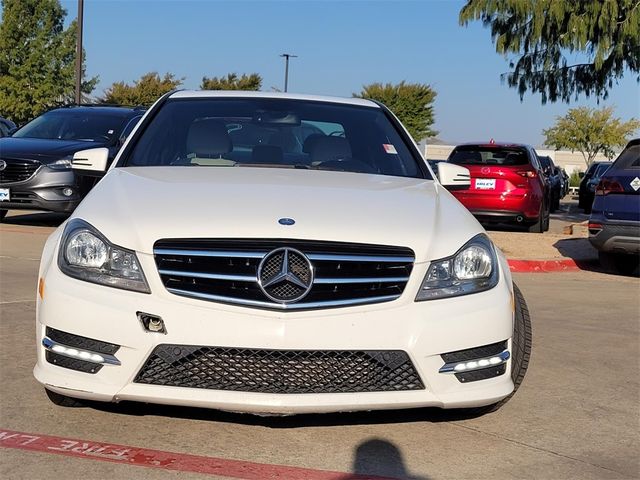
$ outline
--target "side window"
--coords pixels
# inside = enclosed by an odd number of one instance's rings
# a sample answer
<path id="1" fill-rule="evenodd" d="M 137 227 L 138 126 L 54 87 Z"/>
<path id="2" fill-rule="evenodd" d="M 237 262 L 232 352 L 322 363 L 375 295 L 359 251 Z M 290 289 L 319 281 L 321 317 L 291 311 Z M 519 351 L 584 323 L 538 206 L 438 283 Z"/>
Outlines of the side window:
<path id="1" fill-rule="evenodd" d="M 536 170 L 542 170 L 541 164 L 539 158 L 538 160 L 537 152 L 534 151 L 536 150 L 529 150 L 531 161 L 532 164 Z"/>

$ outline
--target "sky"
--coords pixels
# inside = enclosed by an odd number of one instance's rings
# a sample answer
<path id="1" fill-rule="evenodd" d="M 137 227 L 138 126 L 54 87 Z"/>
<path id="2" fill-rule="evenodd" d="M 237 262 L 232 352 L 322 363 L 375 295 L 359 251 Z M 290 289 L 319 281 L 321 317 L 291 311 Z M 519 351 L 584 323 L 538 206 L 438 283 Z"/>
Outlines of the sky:
<path id="1" fill-rule="evenodd" d="M 203 76 L 223 76 L 229 73 L 259 73 L 263 78 L 263 90 L 284 89 L 284 59 L 278 56 L 283 53 L 299 55 L 290 61 L 289 92 L 344 96 L 349 97 L 364 85 L 375 82 L 413 82 L 430 84 L 437 92 L 435 104 L 435 128 L 442 140 L 453 143 L 491 139 L 528 143 L 537 147 L 543 143 L 542 129 L 552 125 L 556 117 L 576 106 L 614 106 L 616 115 L 623 118 L 640 117 L 640 89 L 636 75 L 629 73 L 612 89 L 607 101 L 581 98 L 570 105 L 561 103 L 542 105 L 540 95 L 526 94 L 522 102 L 517 91 L 500 82 L 500 74 L 508 71 L 508 60 L 496 53 L 488 30 L 478 21 L 463 27 L 458 24 L 458 13 L 464 2 L 455 0 L 320 1 L 124 0 L 84 0 L 84 42 L 87 76 L 99 76 L 100 80 L 94 95 L 99 95 L 116 80 L 131 83 L 149 71 L 170 72 L 184 79 L 183 88 L 198 88 Z M 77 0 L 60 0 L 68 13 L 67 24 L 77 16 Z"/>

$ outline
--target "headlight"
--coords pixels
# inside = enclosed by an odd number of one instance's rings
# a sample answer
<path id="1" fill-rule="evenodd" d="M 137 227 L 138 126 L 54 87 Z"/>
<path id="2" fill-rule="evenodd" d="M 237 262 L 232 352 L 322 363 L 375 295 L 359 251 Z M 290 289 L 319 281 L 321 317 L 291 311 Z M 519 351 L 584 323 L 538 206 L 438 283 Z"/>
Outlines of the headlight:
<path id="1" fill-rule="evenodd" d="M 415 301 L 420 301 L 464 295 L 488 290 L 494 287 L 498 282 L 498 263 L 494 247 L 488 237 L 484 234 L 479 234 L 466 243 L 457 253 L 450 257 L 434 261 L 430 265 Z"/>
<path id="2" fill-rule="evenodd" d="M 60 269 L 68 276 L 89 282 L 145 293 L 151 293 L 137 258 L 135 252 L 113 245 L 91 225 L 79 219 L 74 219 L 66 225 L 59 248 L 58 263 Z"/>
<path id="3" fill-rule="evenodd" d="M 69 156 L 62 159 L 60 159 L 49 164 L 47 164 L 47 167 L 56 170 L 68 170 L 72 168 L 72 158 L 73 157 Z"/>

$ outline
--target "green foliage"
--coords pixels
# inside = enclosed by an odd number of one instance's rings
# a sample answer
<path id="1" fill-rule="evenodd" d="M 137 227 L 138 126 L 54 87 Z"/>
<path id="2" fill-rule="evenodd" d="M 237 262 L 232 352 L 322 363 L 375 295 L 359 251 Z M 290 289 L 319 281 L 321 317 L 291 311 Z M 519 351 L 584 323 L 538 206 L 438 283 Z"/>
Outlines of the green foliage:
<path id="1" fill-rule="evenodd" d="M 101 101 L 105 103 L 133 106 L 149 106 L 164 94 L 173 90 L 183 83 L 183 79 L 176 78 L 173 74 L 167 73 L 161 78 L 157 72 L 149 72 L 144 75 L 132 85 L 127 84 L 124 82 L 116 82 L 106 89 Z"/>
<path id="2" fill-rule="evenodd" d="M 581 173 L 580 171 L 576 170 L 574 170 L 569 177 L 569 183 L 570 187 L 579 187 L 581 180 L 582 180 L 579 174 Z"/>
<path id="3" fill-rule="evenodd" d="M 61 7 L 59 0 L 2 0 L 2 22 L 0 26 L 0 114 L 9 118 L 18 124 L 22 124 L 52 107 L 72 101 L 75 93 L 76 24 L 75 20 L 65 31 L 63 23 L 67 12 Z M 82 92 L 88 94 L 92 92 L 99 79 L 96 77 L 83 81 Z"/>
<path id="4" fill-rule="evenodd" d="M 633 119 L 623 123 L 619 118 L 613 118 L 613 107 L 607 107 L 598 110 L 586 107 L 572 108 L 564 117 L 557 117 L 555 125 L 548 129 L 543 130 L 546 145 L 552 146 L 556 149 L 568 149 L 581 152 L 588 167 L 594 160 L 598 153 L 603 153 L 607 158 L 611 158 L 615 155 L 614 148 L 623 147 L 627 142 L 628 137 L 640 128 L 640 121 Z"/>
<path id="5" fill-rule="evenodd" d="M 375 100 L 384 104 L 396 115 L 405 126 L 413 138 L 418 141 L 438 134 L 431 128 L 434 122 L 433 103 L 437 94 L 428 84 L 410 83 L 402 82 L 395 85 L 389 83 L 385 84 L 377 83 L 365 85 L 360 93 L 352 96 Z"/>
<path id="6" fill-rule="evenodd" d="M 481 20 L 484 26 L 490 26 L 497 53 L 512 58 L 510 65 L 512 71 L 503 75 L 510 87 L 517 87 L 521 100 L 527 90 L 541 94 L 543 105 L 548 100 L 570 102 L 572 95 L 577 99 L 580 94 L 606 98 L 614 80 L 621 78 L 626 68 L 635 73 L 640 73 L 640 2 L 632 0 L 469 0 L 459 13 L 460 25 L 467 25 L 470 21 Z M 576 63 L 570 63 L 567 58 L 580 58 Z"/>
<path id="7" fill-rule="evenodd" d="M 260 90 L 262 83 L 262 78 L 258 73 L 253 73 L 248 75 L 244 74 L 240 77 L 235 73 L 230 73 L 225 77 L 211 77 L 213 78 L 203 77 L 200 88 L 204 90 L 241 90 L 256 91 Z"/>

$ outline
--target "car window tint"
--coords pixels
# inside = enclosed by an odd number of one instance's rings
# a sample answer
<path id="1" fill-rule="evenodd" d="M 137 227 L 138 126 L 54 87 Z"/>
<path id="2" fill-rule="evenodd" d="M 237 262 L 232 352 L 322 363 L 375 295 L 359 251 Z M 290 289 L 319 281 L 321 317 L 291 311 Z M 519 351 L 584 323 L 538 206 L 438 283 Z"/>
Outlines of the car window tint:
<path id="1" fill-rule="evenodd" d="M 311 101 L 256 98 L 201 98 L 197 99 L 170 99 L 159 110 L 125 158 L 120 166 L 205 166 L 210 167 L 251 166 L 313 169 L 414 177 L 425 176 L 413 154 L 382 109 Z"/>
<path id="2" fill-rule="evenodd" d="M 121 116 L 102 114 L 95 112 L 85 113 L 68 110 L 66 111 L 51 111 L 38 117 L 16 132 L 13 136 L 19 138 L 30 138 L 91 141 L 111 141 L 119 136 L 126 120 Z"/>
<path id="3" fill-rule="evenodd" d="M 616 169 L 623 169 L 640 168 L 640 144 L 636 144 L 629 147 L 624 150 L 620 155 L 614 164 Z"/>
<path id="4" fill-rule="evenodd" d="M 494 165 L 513 166 L 529 164 L 529 159 L 525 149 L 516 147 L 469 146 L 468 145 L 456 147 L 449 157 L 448 161 L 458 165 Z"/>

